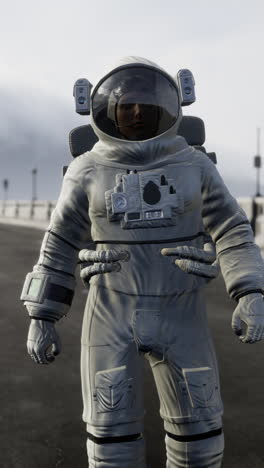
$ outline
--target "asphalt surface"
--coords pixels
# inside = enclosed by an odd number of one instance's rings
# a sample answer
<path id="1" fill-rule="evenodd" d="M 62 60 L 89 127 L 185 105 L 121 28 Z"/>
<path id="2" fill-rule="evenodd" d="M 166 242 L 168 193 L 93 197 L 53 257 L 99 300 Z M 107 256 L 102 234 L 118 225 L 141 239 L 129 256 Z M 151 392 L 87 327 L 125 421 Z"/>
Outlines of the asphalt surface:
<path id="1" fill-rule="evenodd" d="M 33 363 L 27 354 L 26 341 L 29 319 L 19 299 L 25 276 L 32 268 L 38 257 L 43 231 L 25 227 L 0 224 L 0 257 L 1 261 L 0 276 L 1 311 L 0 318 L 1 349 L 0 356 L 1 367 L 0 380 L 0 468 L 87 468 L 85 424 L 81 421 L 82 407 L 79 363 L 80 357 L 80 337 L 83 311 L 87 293 L 79 281 L 71 313 L 57 325 L 62 340 L 63 352 L 51 366 L 43 366 Z M 230 326 L 232 311 L 235 305 L 226 294 L 221 276 L 207 287 L 208 314 L 217 352 L 220 370 L 222 394 L 225 407 L 224 423 L 226 446 L 223 468 L 264 468 L 264 342 L 252 345 L 239 343 Z M 159 416 L 159 405 L 151 373 L 146 362 L 145 383 L 145 403 L 146 407 L 145 432 L 148 468 L 165 468 L 165 457 L 164 434 L 161 420 Z"/>

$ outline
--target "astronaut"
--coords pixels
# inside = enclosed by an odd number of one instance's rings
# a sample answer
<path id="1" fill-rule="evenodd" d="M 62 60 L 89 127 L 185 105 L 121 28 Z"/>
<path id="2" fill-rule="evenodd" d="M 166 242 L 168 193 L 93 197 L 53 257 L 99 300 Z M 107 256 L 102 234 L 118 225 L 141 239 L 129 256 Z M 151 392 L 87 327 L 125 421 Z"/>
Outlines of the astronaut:
<path id="1" fill-rule="evenodd" d="M 91 283 L 83 320 L 81 361 L 83 412 L 88 434 L 87 448 L 90 468 L 146 468 L 143 432 L 143 356 L 147 359 L 152 369 L 160 401 L 160 411 L 166 433 L 167 468 L 220 468 L 224 449 L 222 422 L 223 410 L 216 357 L 207 321 L 203 289 L 208 277 L 216 276 L 217 268 L 212 253 L 206 251 L 208 233 L 212 237 L 228 294 L 238 302 L 233 315 L 232 327 L 243 342 L 254 343 L 264 337 L 263 276 L 264 268 L 259 248 L 255 244 L 251 228 L 245 214 L 228 191 L 214 165 L 206 155 L 188 146 L 185 140 L 177 134 L 182 114 L 178 87 L 175 80 L 155 63 L 138 57 L 127 57 L 97 83 L 91 95 L 91 124 L 99 140 L 91 152 L 81 155 L 71 163 L 65 176 L 59 198 L 43 241 L 38 262 L 27 276 L 21 297 L 24 301 L 31 319 L 27 345 L 29 354 L 37 363 L 46 364 L 52 362 L 60 351 L 60 340 L 54 323 L 67 314 L 73 298 L 75 283 L 74 275 L 80 250 L 80 261 L 96 262 L 82 270 L 82 277 Z M 96 244 L 96 252 L 89 251 L 91 240 Z M 243 336 L 241 325 L 242 319 L 248 328 Z"/>

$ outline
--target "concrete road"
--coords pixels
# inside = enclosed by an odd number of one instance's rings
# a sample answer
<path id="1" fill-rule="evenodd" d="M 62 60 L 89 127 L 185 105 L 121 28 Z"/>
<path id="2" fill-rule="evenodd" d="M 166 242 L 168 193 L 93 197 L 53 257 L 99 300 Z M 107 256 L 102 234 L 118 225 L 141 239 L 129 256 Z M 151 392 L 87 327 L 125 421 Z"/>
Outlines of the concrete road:
<path id="1" fill-rule="evenodd" d="M 0 360 L 1 364 L 0 385 L 0 468 L 87 468 L 85 427 L 81 420 L 82 409 L 79 364 L 82 314 L 87 293 L 79 281 L 71 313 L 58 325 L 63 345 L 63 352 L 51 366 L 40 366 L 33 363 L 27 354 L 25 345 L 29 320 L 25 311 L 19 300 L 22 285 L 26 274 L 37 260 L 43 231 L 19 226 L 11 226 L 0 224 L 0 280 L 1 308 L 0 321 L 1 347 Z M 236 304 L 226 296 L 222 278 L 211 283 L 207 290 L 209 319 L 218 355 L 222 386 L 222 395 L 225 405 L 225 414 L 224 421 L 226 445 L 224 468 L 264 468 L 264 342 L 253 345 L 240 344 L 230 328 L 232 310 Z M 165 468 L 164 434 L 159 414 L 159 406 L 155 389 L 149 368 L 146 365 L 145 382 L 146 409 L 145 432 L 148 464 L 149 468 Z"/>

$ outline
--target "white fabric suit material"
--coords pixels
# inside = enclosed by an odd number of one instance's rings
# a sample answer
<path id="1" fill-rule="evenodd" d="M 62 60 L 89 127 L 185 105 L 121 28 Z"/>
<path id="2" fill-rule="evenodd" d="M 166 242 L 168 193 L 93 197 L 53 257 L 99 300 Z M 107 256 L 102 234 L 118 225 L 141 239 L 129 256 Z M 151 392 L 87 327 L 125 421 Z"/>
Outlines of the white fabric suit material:
<path id="1" fill-rule="evenodd" d="M 142 433 L 144 413 L 142 383 L 142 354 L 147 358 L 152 368 L 160 399 L 160 412 L 167 432 L 176 436 L 189 436 L 214 431 L 221 427 L 222 406 L 216 358 L 208 327 L 202 289 L 206 279 L 185 273 L 160 252 L 164 248 L 186 245 L 203 249 L 206 234 L 212 235 L 228 293 L 234 298 L 251 290 L 260 290 L 263 285 L 263 263 L 245 214 L 228 191 L 214 165 L 206 155 L 188 146 L 184 139 L 176 134 L 180 119 L 171 129 L 157 137 L 143 141 L 120 140 L 103 133 L 91 122 L 100 140 L 90 152 L 79 157 L 71 163 L 64 178 L 61 193 L 41 249 L 37 269 L 41 271 L 51 268 L 74 275 L 80 249 L 88 248 L 91 239 L 97 243 L 97 250 L 127 250 L 131 256 L 128 262 L 122 262 L 120 271 L 93 276 L 83 321 L 81 366 L 84 408 L 83 417 L 89 433 L 96 437 L 117 437 Z M 113 191 L 121 177 L 125 177 L 135 169 L 141 190 L 148 181 L 166 180 L 172 187 L 171 217 L 162 223 L 155 223 L 155 219 L 146 220 L 143 227 L 124 225 L 120 219 L 111 219 L 109 212 L 109 193 Z M 190 450 L 186 450 L 186 444 L 166 436 L 168 467 L 220 468 L 223 448 L 223 436 L 212 437 L 202 441 L 188 442 Z M 130 442 L 100 445 L 92 440 L 88 440 L 88 452 L 91 468 L 117 468 L 133 466 L 144 468 L 143 440 Z M 144 63 L 144 59 L 132 57 L 126 63 Z M 194 445 L 205 452 L 198 460 Z"/>

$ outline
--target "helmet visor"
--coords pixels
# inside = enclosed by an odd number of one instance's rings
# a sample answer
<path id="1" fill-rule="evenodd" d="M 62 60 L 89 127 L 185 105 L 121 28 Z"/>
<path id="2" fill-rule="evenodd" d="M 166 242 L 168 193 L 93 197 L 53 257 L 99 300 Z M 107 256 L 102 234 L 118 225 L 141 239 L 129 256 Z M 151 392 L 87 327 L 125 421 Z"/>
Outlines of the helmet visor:
<path id="1" fill-rule="evenodd" d="M 138 141 L 150 139 L 163 133 L 169 129 L 177 120 L 179 113 L 179 99 L 176 84 L 169 77 L 155 69 L 142 66 L 133 66 L 118 70 L 101 82 L 92 95 L 92 110 L 95 123 L 100 130 L 109 135 L 118 138 Z"/>

